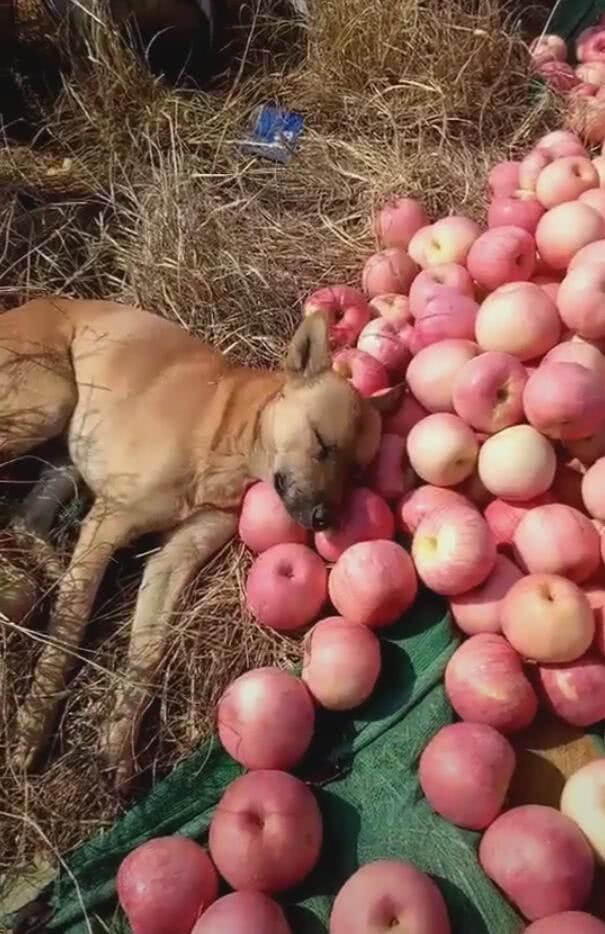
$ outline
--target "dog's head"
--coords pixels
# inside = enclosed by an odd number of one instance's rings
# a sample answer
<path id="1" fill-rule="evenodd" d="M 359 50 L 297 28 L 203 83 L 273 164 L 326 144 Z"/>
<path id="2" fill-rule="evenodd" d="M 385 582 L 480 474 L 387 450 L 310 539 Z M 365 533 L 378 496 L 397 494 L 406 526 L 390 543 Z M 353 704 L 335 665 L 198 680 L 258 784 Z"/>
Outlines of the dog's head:
<path id="1" fill-rule="evenodd" d="M 377 451 L 381 429 L 379 409 L 394 401 L 389 393 L 377 400 L 364 400 L 346 379 L 332 370 L 326 318 L 318 313 L 305 318 L 292 339 L 285 363 L 286 378 L 281 393 L 271 408 L 268 443 L 270 459 L 271 481 L 291 516 L 307 529 L 320 530 L 333 525 L 338 507 L 356 472 L 369 464 Z"/>

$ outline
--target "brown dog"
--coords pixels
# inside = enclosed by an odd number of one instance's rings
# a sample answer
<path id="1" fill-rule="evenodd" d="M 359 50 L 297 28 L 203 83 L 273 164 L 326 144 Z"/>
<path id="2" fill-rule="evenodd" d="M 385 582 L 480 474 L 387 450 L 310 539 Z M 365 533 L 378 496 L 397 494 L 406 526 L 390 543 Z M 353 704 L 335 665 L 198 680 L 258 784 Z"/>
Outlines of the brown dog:
<path id="1" fill-rule="evenodd" d="M 103 749 L 108 766 L 117 770 L 118 784 L 130 778 L 137 734 L 164 651 L 171 613 L 190 576 L 234 535 L 238 511 L 246 485 L 258 478 L 273 484 L 291 515 L 308 529 L 326 529 L 355 468 L 368 464 L 377 449 L 381 420 L 374 406 L 361 398 L 346 380 L 332 371 L 325 318 L 315 315 L 305 319 L 291 342 L 283 373 L 231 366 L 222 355 L 161 317 L 118 304 L 58 299 L 37 300 L 0 315 L 0 461 L 16 456 L 44 441 L 65 434 L 73 463 L 94 495 L 94 502 L 82 526 L 69 568 L 59 586 L 50 626 L 50 639 L 39 660 L 27 700 L 18 715 L 16 763 L 28 768 L 43 748 L 54 721 L 102 577 L 114 551 L 146 532 L 166 532 L 165 544 L 147 563 L 133 619 L 127 669 L 110 718 Z"/>

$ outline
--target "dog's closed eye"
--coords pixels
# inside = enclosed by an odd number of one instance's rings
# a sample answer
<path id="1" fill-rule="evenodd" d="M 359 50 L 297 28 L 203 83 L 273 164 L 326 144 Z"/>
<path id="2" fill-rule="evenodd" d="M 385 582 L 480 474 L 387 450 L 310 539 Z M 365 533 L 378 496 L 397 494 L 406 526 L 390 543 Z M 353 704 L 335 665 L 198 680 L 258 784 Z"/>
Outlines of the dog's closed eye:
<path id="1" fill-rule="evenodd" d="M 332 450 L 333 449 L 331 445 L 325 443 L 325 442 L 319 433 L 314 428 L 314 433 L 319 446 L 319 450 L 316 456 L 318 461 L 325 461 L 329 456 Z"/>

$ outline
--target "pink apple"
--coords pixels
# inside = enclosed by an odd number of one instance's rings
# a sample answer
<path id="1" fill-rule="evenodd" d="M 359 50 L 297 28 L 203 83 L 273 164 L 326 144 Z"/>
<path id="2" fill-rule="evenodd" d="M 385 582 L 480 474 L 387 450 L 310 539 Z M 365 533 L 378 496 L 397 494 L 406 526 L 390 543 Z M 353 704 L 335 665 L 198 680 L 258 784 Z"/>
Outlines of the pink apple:
<path id="1" fill-rule="evenodd" d="M 407 438 L 407 451 L 410 464 L 417 475 L 427 483 L 440 486 L 454 486 L 470 476 L 475 467 L 479 448 L 474 432 L 460 417 L 449 413 L 435 413 L 418 422 L 410 431 Z"/>
<path id="2" fill-rule="evenodd" d="M 605 338 L 605 262 L 592 264 L 581 264 L 570 270 L 559 288 L 558 299 L 559 312 L 565 325 L 587 340 Z"/>
<path id="3" fill-rule="evenodd" d="M 534 235 L 538 222 L 543 215 L 545 209 L 536 198 L 532 191 L 518 190 L 511 195 L 494 198 L 489 206 L 488 215 L 488 227 L 493 228 L 503 226 L 513 226 L 527 230 L 530 234 Z"/>
<path id="4" fill-rule="evenodd" d="M 383 318 L 392 323 L 400 329 L 404 328 L 406 324 L 410 323 L 412 317 L 410 307 L 410 300 L 407 296 L 396 293 L 385 293 L 376 296 L 369 301 L 369 306 L 372 318 Z"/>
<path id="5" fill-rule="evenodd" d="M 528 501 L 514 503 L 498 498 L 492 500 L 484 509 L 484 516 L 489 526 L 497 546 L 508 546 L 512 545 L 515 530 L 525 514 L 536 506 L 555 501 L 549 491 Z"/>
<path id="6" fill-rule="evenodd" d="M 594 859 L 588 842 L 574 822 L 553 808 L 537 805 L 528 805 L 514 808 L 499 816 L 484 834 L 479 847 L 480 864 L 488 876 L 528 920 L 532 921 L 560 912 L 582 908 L 587 900 L 592 887 L 594 872 Z M 572 927 L 568 934 L 577 934 Z"/>
<path id="7" fill-rule="evenodd" d="M 242 891 L 225 895 L 212 905 L 201 917 L 190 934 L 226 934 L 226 932 L 246 932 L 246 934 L 293 934 L 280 905 L 260 892 Z"/>
<path id="8" fill-rule="evenodd" d="M 523 573 L 506 555 L 498 554 L 493 570 L 483 583 L 476 588 L 450 600 L 450 610 L 459 628 L 468 635 L 501 631 L 500 613 L 502 601 L 514 583 L 523 578 Z"/>
<path id="9" fill-rule="evenodd" d="M 377 318 L 370 321 L 363 329 L 357 342 L 357 348 L 373 357 L 381 363 L 392 377 L 397 380 L 402 379 L 406 368 L 411 358 L 411 354 L 405 339 L 405 333 L 393 322 L 385 318 Z"/>
<path id="10" fill-rule="evenodd" d="M 600 155 L 592 159 L 593 164 L 599 176 L 601 189 L 605 184 L 605 156 Z M 585 193 L 580 199 L 585 200 L 588 193 Z M 602 206 L 602 202 L 598 202 L 600 209 Z M 593 194 L 599 190 L 593 190 Z M 602 213 L 601 209 L 598 213 Z M 605 62 L 603 66 L 605 69 Z M 586 202 L 590 204 L 590 201 Z"/>
<path id="11" fill-rule="evenodd" d="M 312 622 L 317 616 L 327 597 L 327 572 L 321 559 L 306 546 L 298 544 L 274 545 L 261 554 L 252 565 L 246 583 L 246 600 L 248 608 L 260 624 L 281 631 L 295 630 Z"/>
<path id="12" fill-rule="evenodd" d="M 488 185 L 492 198 L 511 195 L 516 190 L 520 187 L 519 178 L 519 174 L 520 162 L 509 160 L 496 164 L 490 171 L 488 177 Z"/>
<path id="13" fill-rule="evenodd" d="M 383 498 L 370 489 L 361 487 L 353 489 L 343 504 L 339 520 L 335 528 L 315 533 L 315 547 L 321 557 L 330 562 L 335 562 L 346 549 L 357 542 L 378 539 L 389 539 L 394 537 L 395 525 L 393 514 Z"/>
<path id="14" fill-rule="evenodd" d="M 553 276 L 545 275 L 543 276 L 534 276 L 530 281 L 534 284 L 539 286 L 556 306 L 558 291 L 561 280 Z"/>
<path id="15" fill-rule="evenodd" d="M 336 353 L 333 359 L 333 370 L 348 379 L 363 397 L 369 397 L 389 387 L 389 378 L 387 370 L 382 363 L 369 354 L 356 348 L 345 348 Z"/>
<path id="16" fill-rule="evenodd" d="M 381 247 L 395 247 L 407 250 L 412 236 L 422 227 L 428 225 L 430 221 L 422 204 L 412 198 L 397 198 L 387 203 L 378 213 L 375 220 L 375 230 L 377 238 Z"/>
<path id="17" fill-rule="evenodd" d="M 546 573 L 531 573 L 513 584 L 504 598 L 500 608 L 500 620 L 503 633 L 513 647 L 522 657 L 542 663 L 559 663 L 570 662 L 580 657 L 590 646 L 594 637 L 594 623 L 593 612 L 585 595 L 575 583 L 559 575 Z"/>
<path id="18" fill-rule="evenodd" d="M 533 427 L 528 425 L 516 425 L 501 431 L 487 439 L 481 447 L 478 460 L 478 469 L 479 475 L 487 489 L 496 497 L 514 502 L 524 502 L 545 493 L 553 483 L 556 467 L 556 455 L 551 443 Z"/>
<path id="19" fill-rule="evenodd" d="M 354 345 L 362 329 L 370 318 L 370 312 L 366 298 L 359 290 L 343 285 L 336 285 L 320 289 L 308 297 L 304 304 L 304 314 L 308 315 L 320 311 L 327 315 L 329 323 L 329 335 L 332 346 L 338 348 Z"/>
<path id="20" fill-rule="evenodd" d="M 375 254 L 368 259 L 364 267 L 362 277 L 362 284 L 364 292 L 371 298 L 386 293 L 395 293 L 407 295 L 412 282 L 418 270 L 416 265 L 406 251 L 394 246 Z"/>
<path id="21" fill-rule="evenodd" d="M 556 913 L 533 923 L 525 929 L 525 934 L 572 934 L 605 934 L 605 923 L 594 916 L 583 912 L 572 912 Z"/>
<path id="22" fill-rule="evenodd" d="M 546 208 L 553 208 L 566 202 L 573 201 L 590 188 L 599 188 L 599 175 L 591 161 L 583 156 L 563 156 L 543 168 L 536 183 L 536 196 L 539 202 Z"/>
<path id="23" fill-rule="evenodd" d="M 567 58 L 567 48 L 565 40 L 559 36 L 554 34 L 544 34 L 533 40 L 529 47 L 532 58 L 535 65 L 539 65 L 547 61 L 558 61 L 565 62 Z"/>
<path id="24" fill-rule="evenodd" d="M 530 282 L 510 282 L 498 288 L 484 300 L 477 315 L 475 332 L 477 342 L 484 351 L 496 351 L 513 355 L 524 362 L 540 357 L 549 350 L 559 341 L 561 333 L 561 323 L 556 306 L 540 287 Z"/>
<path id="25" fill-rule="evenodd" d="M 314 705 L 302 680 L 287 672 L 270 666 L 248 671 L 232 682 L 220 699 L 217 710 L 218 735 L 224 748 L 239 763 L 248 769 L 272 769 L 289 770 L 299 762 L 307 751 L 313 736 L 315 721 Z"/>
<path id="26" fill-rule="evenodd" d="M 422 520 L 429 512 L 447 505 L 453 505 L 470 506 L 469 502 L 466 497 L 457 491 L 445 487 L 441 487 L 425 484 L 405 494 L 396 507 L 396 515 L 398 527 L 405 534 L 412 535 Z"/>
<path id="27" fill-rule="evenodd" d="M 429 414 L 417 401 L 411 393 L 407 392 L 403 397 L 397 409 L 393 412 L 383 418 L 383 429 L 385 433 L 398 434 L 405 438 L 413 426 Z"/>
<path id="28" fill-rule="evenodd" d="M 207 852 L 193 840 L 177 835 L 153 838 L 131 850 L 119 866 L 116 881 L 118 899 L 129 923 L 129 929 L 135 934 L 189 934 L 198 917 L 214 902 L 218 894 L 218 877 Z"/>
<path id="29" fill-rule="evenodd" d="M 605 521 L 605 457 L 601 457 L 587 470 L 582 479 L 582 496 L 585 507 L 589 515 L 596 519 Z"/>
<path id="30" fill-rule="evenodd" d="M 479 305 L 474 299 L 444 287 L 434 297 L 430 299 L 416 319 L 416 323 L 409 340 L 409 345 L 413 354 L 417 354 L 423 348 L 447 339 L 460 339 L 473 340 L 475 333 L 475 323 Z"/>
<path id="31" fill-rule="evenodd" d="M 410 390 L 420 404 L 430 412 L 453 412 L 453 403 L 452 396 L 455 379 L 461 367 L 479 353 L 477 344 L 467 340 L 457 339 L 448 339 L 425 347 L 413 358 L 407 369 L 406 380 Z"/>
<path id="32" fill-rule="evenodd" d="M 581 82 L 599 86 L 605 84 L 605 59 L 604 61 L 586 62 L 576 67 L 576 74 Z"/>
<path id="33" fill-rule="evenodd" d="M 533 237 L 524 229 L 512 226 L 502 226 L 489 230 L 480 236 L 471 247 L 467 260 L 467 267 L 471 275 L 480 286 L 492 290 L 506 283 L 524 281 L 530 278 L 533 273 L 536 262 L 536 245 Z"/>
<path id="34" fill-rule="evenodd" d="M 587 156 L 587 150 L 583 145 L 578 135 L 568 130 L 556 130 L 548 133 L 539 140 L 535 148 L 539 151 L 546 151 L 555 159 L 566 156 Z"/>
<path id="35" fill-rule="evenodd" d="M 238 528 L 239 537 L 250 550 L 258 554 L 275 545 L 290 543 L 307 544 L 309 537 L 309 532 L 293 520 L 287 512 L 280 497 L 270 483 L 258 482 L 251 486 L 243 499 Z"/>
<path id="36" fill-rule="evenodd" d="M 603 237 L 605 228 L 603 219 L 595 209 L 580 201 L 572 201 L 557 206 L 546 212 L 539 222 L 536 231 L 536 241 L 540 254 L 547 263 L 555 269 L 562 270 L 566 269 L 576 254 L 585 246 Z"/>
<path id="37" fill-rule="evenodd" d="M 605 660 L 596 654 L 588 653 L 570 663 L 544 665 L 539 668 L 539 682 L 548 706 L 560 719 L 574 726 L 583 727 L 593 726 L 605 718 Z"/>
<path id="38" fill-rule="evenodd" d="M 353 874 L 339 891 L 333 904 L 329 929 L 330 934 L 413 934 L 452 934 L 444 900 L 437 886 L 430 878 L 411 863 L 394 860 L 378 860 L 364 865 Z"/>
<path id="39" fill-rule="evenodd" d="M 524 516 L 516 529 L 513 542 L 519 565 L 531 573 L 561 575 L 579 584 L 591 577 L 600 565 L 600 541 L 598 533 L 589 519 L 582 513 L 570 506 L 554 503 L 536 507 Z"/>
<path id="40" fill-rule="evenodd" d="M 396 434 L 383 433 L 378 452 L 367 473 L 367 480 L 368 486 L 386 500 L 389 501 L 398 499 L 412 488 L 414 484 L 414 477 L 410 468 L 406 448 L 406 438 Z"/>
<path id="41" fill-rule="evenodd" d="M 354 544 L 341 555 L 332 569 L 329 580 L 329 592 L 332 602 L 338 613 L 351 622 L 366 625 L 372 628 L 380 628 L 395 623 L 412 604 L 416 598 L 418 583 L 413 563 L 408 553 L 396 543 L 384 539 Z"/>
<path id="42" fill-rule="evenodd" d="M 309 786 L 287 773 L 273 770 L 256 770 L 235 779 L 227 788 L 214 811 L 209 832 L 209 848 L 212 859 L 219 873 L 233 889 L 269 893 L 284 891 L 303 881 L 315 866 L 319 857 L 322 840 L 322 819 L 316 800 Z"/>
<path id="43" fill-rule="evenodd" d="M 438 593 L 448 596 L 456 596 L 477 587 L 484 582 L 495 566 L 496 558 L 496 547 L 486 522 L 477 510 L 471 506 L 448 505 L 426 513 L 415 531 L 412 543 L 412 554 L 418 574 L 426 586 Z"/>
<path id="44" fill-rule="evenodd" d="M 523 420 L 523 391 L 528 378 L 526 369 L 518 359 L 509 354 L 492 351 L 481 354 L 464 364 L 454 384 L 453 393 L 453 402 L 456 413 L 474 429 L 490 434 L 515 424 Z"/>
<path id="45" fill-rule="evenodd" d="M 589 841 L 601 867 L 605 862 L 605 812 L 604 808 L 605 792 L 605 759 L 601 757 L 582 766 L 567 779 L 561 798 L 561 811 L 572 819 Z M 572 928 L 574 934 L 576 934 L 576 928 Z"/>
<path id="46" fill-rule="evenodd" d="M 592 265 L 601 263 L 605 263 L 605 239 L 601 239 L 587 244 L 587 245 L 574 254 L 569 264 L 569 271 L 574 270 L 581 265 Z"/>
<path id="47" fill-rule="evenodd" d="M 360 705 L 371 695 L 379 676 L 381 668 L 381 657 L 380 642 L 372 630 L 355 622 L 350 622 L 341 617 L 330 617 L 317 623 L 305 638 L 302 674 L 302 679 L 316 702 L 325 709 L 336 711 L 352 710 Z"/>
<path id="48" fill-rule="evenodd" d="M 555 157 L 551 152 L 546 149 L 534 149 L 520 162 L 519 173 L 519 181 L 518 188 L 524 191 L 535 194 L 538 177 L 546 166 L 553 162 Z"/>
<path id="49" fill-rule="evenodd" d="M 449 263 L 464 264 L 471 246 L 480 234 L 480 229 L 476 223 L 468 218 L 461 216 L 452 215 L 439 220 L 428 228 L 422 228 L 410 242 L 409 251 L 413 259 L 423 268 Z"/>
<path id="50" fill-rule="evenodd" d="M 551 363 L 562 363 L 562 362 L 579 364 L 592 372 L 605 382 L 605 357 L 597 347 L 583 340 L 567 340 L 551 349 L 543 358 L 542 364 Z"/>
<path id="51" fill-rule="evenodd" d="M 536 71 L 550 86 L 554 90 L 561 93 L 566 93 L 570 91 L 579 83 L 579 79 L 576 74 L 572 66 L 565 62 L 555 61 L 547 61 L 537 66 Z"/>
<path id="52" fill-rule="evenodd" d="M 516 758 L 513 746 L 500 734 L 489 725 L 462 722 L 448 725 L 439 730 L 424 749 L 420 758 L 418 775 L 420 786 L 432 809 L 448 822 L 467 829 L 482 830 L 490 825 L 502 809 L 515 768 Z"/>
<path id="53" fill-rule="evenodd" d="M 524 671 L 521 659 L 509 643 L 500 634 L 484 633 L 472 636 L 455 651 L 445 669 L 445 692 L 456 714 L 464 721 L 488 724 L 506 735 L 526 728 L 535 718 L 538 707 L 536 695 Z"/>
<path id="54" fill-rule="evenodd" d="M 570 95 L 574 97 L 595 97 L 597 93 L 600 89 L 599 85 L 592 84 L 585 82 L 580 82 L 571 89 Z"/>
<path id="55" fill-rule="evenodd" d="M 544 362 L 528 379 L 523 395 L 523 404 L 528 422 L 543 434 L 554 440 L 572 441 L 586 438 L 605 428 L 605 384 L 600 375 L 577 362 Z"/>
<path id="56" fill-rule="evenodd" d="M 590 62 L 605 61 L 605 31 L 601 25 L 596 25 L 584 29 L 578 36 L 576 42 L 576 53 L 577 57 L 580 62 Z"/>
<path id="57" fill-rule="evenodd" d="M 578 200 L 579 202 L 587 205 L 597 212 L 604 221 L 605 219 L 605 188 L 601 187 L 596 189 L 591 189 L 583 193 Z M 599 157 L 603 159 L 605 164 L 605 157 Z"/>
<path id="58" fill-rule="evenodd" d="M 410 289 L 409 299 L 411 312 L 414 317 L 419 316 L 424 310 L 429 301 L 438 295 L 443 287 L 474 299 L 474 286 L 471 278 L 465 267 L 454 263 L 444 263 L 421 271 L 416 277 Z"/>

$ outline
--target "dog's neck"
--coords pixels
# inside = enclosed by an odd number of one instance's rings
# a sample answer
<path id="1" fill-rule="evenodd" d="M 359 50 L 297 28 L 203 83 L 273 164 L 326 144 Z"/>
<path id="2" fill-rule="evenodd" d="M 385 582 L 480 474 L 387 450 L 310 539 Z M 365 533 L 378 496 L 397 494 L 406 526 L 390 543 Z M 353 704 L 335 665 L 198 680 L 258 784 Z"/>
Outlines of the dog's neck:
<path id="1" fill-rule="evenodd" d="M 271 373 L 271 379 L 267 384 L 268 393 L 259 407 L 249 456 L 248 465 L 249 472 L 252 479 L 272 483 L 273 477 L 274 450 L 273 435 L 273 421 L 275 414 L 275 409 L 285 382 L 285 377 L 283 373 Z"/>

